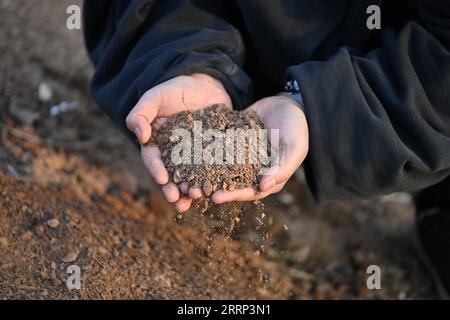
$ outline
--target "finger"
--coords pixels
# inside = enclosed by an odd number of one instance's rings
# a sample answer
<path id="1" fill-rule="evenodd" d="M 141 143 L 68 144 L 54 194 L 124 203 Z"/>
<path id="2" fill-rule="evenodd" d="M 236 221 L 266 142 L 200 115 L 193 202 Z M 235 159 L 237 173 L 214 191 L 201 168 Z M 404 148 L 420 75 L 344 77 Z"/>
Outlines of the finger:
<path id="1" fill-rule="evenodd" d="M 146 92 L 141 98 L 136 105 L 131 111 L 128 115 L 126 119 L 126 124 L 129 130 L 134 132 L 140 143 L 144 143 L 148 141 L 151 136 L 151 124 L 157 116 L 159 111 L 160 99 L 159 90 L 155 88 Z"/>
<path id="2" fill-rule="evenodd" d="M 279 160 L 275 159 L 271 160 L 273 164 L 270 168 L 264 170 L 261 176 L 259 187 L 261 192 L 265 192 L 277 185 L 281 183 L 286 183 L 302 163 L 306 155 L 305 152 L 305 148 L 302 144 L 289 141 L 290 142 L 284 142 L 274 153 Z"/>
<path id="3" fill-rule="evenodd" d="M 244 188 L 246 189 L 241 189 L 233 191 L 224 190 L 222 189 L 215 192 L 213 194 L 210 199 L 215 203 L 221 203 L 235 201 L 249 201 L 254 198 L 257 194 L 257 191 L 252 188 Z"/>
<path id="4" fill-rule="evenodd" d="M 180 193 L 178 188 L 176 184 L 172 183 L 168 183 L 162 187 L 162 190 L 168 202 L 172 203 L 178 201 L 180 197 Z"/>
<path id="5" fill-rule="evenodd" d="M 189 190 L 189 194 L 190 198 L 194 199 L 198 199 L 204 197 L 204 194 L 201 188 L 197 187 L 191 187 Z"/>
<path id="6" fill-rule="evenodd" d="M 175 203 L 175 207 L 178 212 L 182 213 L 188 210 L 189 210 L 190 207 L 192 202 L 192 199 L 188 197 L 182 197 Z"/>
<path id="7" fill-rule="evenodd" d="M 186 182 L 182 182 L 179 186 L 179 188 L 181 192 L 183 195 L 187 195 L 189 191 L 189 184 Z"/>
<path id="8" fill-rule="evenodd" d="M 141 146 L 141 157 L 145 165 L 151 176 L 152 176 L 156 183 L 163 185 L 167 184 L 169 180 L 168 173 L 164 165 L 162 160 L 160 151 L 157 147 L 153 145 L 147 146 Z"/>
<path id="9" fill-rule="evenodd" d="M 279 192 L 284 186 L 284 183 L 275 185 L 275 186 L 269 190 L 265 192 L 257 192 L 252 188 L 248 188 L 236 190 L 235 191 L 221 190 L 216 191 L 211 197 L 211 199 L 213 202 L 218 204 L 227 202 L 240 201 L 251 201 L 260 199 L 264 198 L 273 193 Z"/>

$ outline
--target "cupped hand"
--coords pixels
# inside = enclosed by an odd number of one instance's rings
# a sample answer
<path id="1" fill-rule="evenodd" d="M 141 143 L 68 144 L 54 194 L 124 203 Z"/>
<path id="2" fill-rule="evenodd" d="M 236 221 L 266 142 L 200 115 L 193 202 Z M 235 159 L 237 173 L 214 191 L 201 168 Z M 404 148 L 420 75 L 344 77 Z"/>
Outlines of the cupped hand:
<path id="1" fill-rule="evenodd" d="M 158 129 L 165 123 L 167 117 L 186 110 L 196 110 L 204 108 L 214 104 L 223 104 L 231 109 L 232 105 L 231 100 L 221 82 L 214 78 L 206 74 L 191 74 L 193 75 L 179 76 L 158 85 L 147 91 L 141 98 L 136 105 L 130 112 L 126 118 L 126 122 L 128 129 L 134 132 L 139 142 L 143 144 L 150 140 L 152 133 L 152 127 Z M 190 206 L 193 198 L 197 198 L 202 197 L 202 191 L 198 188 L 189 188 L 186 186 L 179 186 L 169 181 L 168 173 L 163 163 L 159 148 L 152 144 L 141 146 L 141 157 L 148 171 L 157 184 L 163 185 L 162 189 L 168 202 L 174 202 L 177 210 L 181 212 L 186 211 Z"/>
<path id="2" fill-rule="evenodd" d="M 256 112 L 270 133 L 270 129 L 278 129 L 279 139 L 278 148 L 274 145 L 272 158 L 278 158 L 278 162 L 268 168 L 261 177 L 259 187 L 259 192 L 255 192 L 253 188 L 240 189 L 235 191 L 219 190 L 212 195 L 211 200 L 216 203 L 221 203 L 235 201 L 251 201 L 260 199 L 272 194 L 280 191 L 288 180 L 300 166 L 304 160 L 307 154 L 309 146 L 308 127 L 306 118 L 300 106 L 294 99 L 286 96 L 272 96 L 258 101 L 249 107 L 246 112 L 252 111 Z"/>

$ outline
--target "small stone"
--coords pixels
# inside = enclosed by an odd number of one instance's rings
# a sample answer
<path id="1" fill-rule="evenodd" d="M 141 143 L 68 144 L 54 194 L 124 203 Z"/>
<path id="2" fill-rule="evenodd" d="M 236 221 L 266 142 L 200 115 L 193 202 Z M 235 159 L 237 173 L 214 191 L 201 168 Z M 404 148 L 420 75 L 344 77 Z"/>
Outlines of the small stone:
<path id="1" fill-rule="evenodd" d="M 133 241 L 132 240 L 128 240 L 126 243 L 127 248 L 132 249 L 133 247 Z"/>
<path id="2" fill-rule="evenodd" d="M 211 182 L 208 180 L 207 180 L 203 183 L 203 187 L 202 188 L 204 193 L 206 197 L 208 197 L 212 194 L 212 190 L 213 188 Z"/>
<path id="3" fill-rule="evenodd" d="M 6 247 L 5 248 L 9 246 L 9 242 L 7 238 L 3 237 L 0 237 L 0 244 L 2 247 Z"/>
<path id="4" fill-rule="evenodd" d="M 64 262 L 68 263 L 76 261 L 78 257 L 78 254 L 75 252 L 70 252 L 61 260 Z"/>
<path id="5" fill-rule="evenodd" d="M 105 256 L 109 254 L 109 251 L 105 248 L 101 246 L 97 248 L 98 253 Z"/>
<path id="6" fill-rule="evenodd" d="M 117 236 L 114 236 L 112 240 L 115 245 L 120 245 L 121 242 L 120 237 L 116 235 Z"/>
<path id="7" fill-rule="evenodd" d="M 52 270 L 56 270 L 56 263 L 53 261 L 52 261 L 50 266 Z"/>
<path id="8" fill-rule="evenodd" d="M 21 236 L 21 240 L 28 241 L 32 239 L 33 238 L 33 234 L 30 232 L 32 231 L 28 231 L 26 232 Z"/>
<path id="9" fill-rule="evenodd" d="M 36 233 L 41 235 L 45 233 L 45 227 L 41 225 L 39 226 L 37 226 L 36 229 Z"/>
<path id="10" fill-rule="evenodd" d="M 47 225 L 52 228 L 57 228 L 60 224 L 59 220 L 55 218 L 53 219 L 51 219 L 47 221 Z"/>
<path id="11" fill-rule="evenodd" d="M 50 101 L 53 95 L 52 89 L 51 88 L 47 83 L 43 82 L 41 83 L 40 84 L 38 90 L 38 96 L 40 101 L 45 103 Z"/>
<path id="12" fill-rule="evenodd" d="M 181 182 L 181 178 L 180 174 L 178 170 L 177 169 L 174 173 L 173 177 L 173 181 L 176 185 L 177 184 Z"/>
<path id="13" fill-rule="evenodd" d="M 283 224 L 283 227 L 286 232 L 288 230 L 288 226 L 285 224 Z"/>

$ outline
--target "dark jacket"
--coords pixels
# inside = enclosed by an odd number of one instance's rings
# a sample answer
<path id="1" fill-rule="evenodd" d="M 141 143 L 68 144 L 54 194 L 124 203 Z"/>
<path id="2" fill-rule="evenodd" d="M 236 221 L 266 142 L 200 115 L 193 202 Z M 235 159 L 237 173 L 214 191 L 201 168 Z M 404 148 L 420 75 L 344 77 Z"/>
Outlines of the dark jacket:
<path id="1" fill-rule="evenodd" d="M 230 95 L 236 108 L 244 108 L 256 99 L 278 93 L 287 79 L 295 79 L 300 83 L 310 134 L 310 149 L 305 165 L 307 179 L 315 195 L 320 199 L 362 197 L 402 190 L 420 189 L 438 182 L 450 175 L 450 1 L 336 0 L 111 0 L 91 0 L 85 2 L 85 32 L 87 48 L 96 67 L 92 85 L 93 97 L 123 131 L 130 135 L 125 126 L 125 117 L 144 92 L 155 85 L 178 75 L 203 72 L 220 79 Z M 366 27 L 367 7 L 373 4 L 381 6 L 382 30 L 370 30 Z"/>

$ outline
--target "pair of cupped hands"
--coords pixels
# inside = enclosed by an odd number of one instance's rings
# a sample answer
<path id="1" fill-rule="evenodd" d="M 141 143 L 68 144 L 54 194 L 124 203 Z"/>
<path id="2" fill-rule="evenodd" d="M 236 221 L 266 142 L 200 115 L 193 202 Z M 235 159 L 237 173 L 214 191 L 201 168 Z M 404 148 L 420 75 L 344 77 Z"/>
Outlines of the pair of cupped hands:
<path id="1" fill-rule="evenodd" d="M 221 82 L 206 74 L 196 74 L 178 76 L 156 86 L 146 92 L 127 116 L 126 121 L 127 126 L 136 136 L 141 145 L 141 157 L 146 167 L 156 183 L 160 184 L 167 201 L 175 203 L 175 207 L 178 212 L 183 212 L 189 209 L 193 200 L 204 197 L 203 189 L 196 187 L 190 187 L 186 182 L 179 185 L 169 181 L 169 175 L 163 163 L 160 151 L 156 145 L 152 144 L 144 145 L 151 137 L 153 128 L 157 129 L 164 125 L 168 117 L 177 113 L 188 110 L 197 110 L 216 104 L 222 104 L 231 109 L 232 103 L 230 98 Z M 260 199 L 280 191 L 304 160 L 308 151 L 308 127 L 304 113 L 296 101 L 289 97 L 280 95 L 268 97 L 260 100 L 247 108 L 244 112 L 253 111 L 259 116 L 268 130 L 273 129 L 279 129 L 279 140 L 278 147 L 271 152 L 276 152 L 279 160 L 278 165 L 268 169 L 260 179 L 259 192 L 255 192 L 253 188 L 242 189 L 233 191 L 223 190 L 218 190 L 211 195 L 211 200 L 215 203 L 222 203 L 234 201 L 251 201 Z"/>

